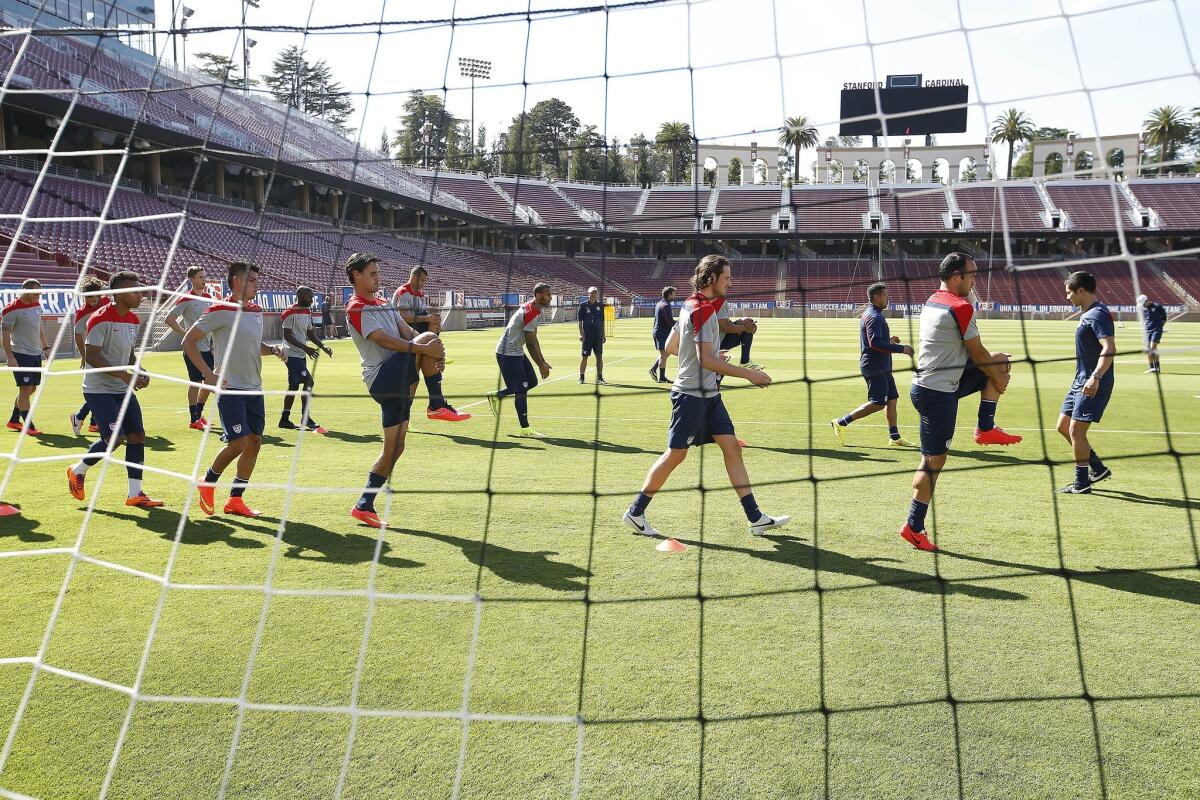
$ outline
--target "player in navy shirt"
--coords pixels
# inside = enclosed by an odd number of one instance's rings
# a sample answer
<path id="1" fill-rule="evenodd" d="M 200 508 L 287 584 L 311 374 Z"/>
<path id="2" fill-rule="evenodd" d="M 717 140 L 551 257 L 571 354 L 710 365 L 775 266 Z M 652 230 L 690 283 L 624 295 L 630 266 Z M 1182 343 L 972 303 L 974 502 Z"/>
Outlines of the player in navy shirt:
<path id="1" fill-rule="evenodd" d="M 1149 367 L 1145 373 L 1157 373 L 1161 371 L 1161 367 L 1158 352 L 1158 345 L 1161 341 L 1167 319 L 1167 313 L 1165 307 L 1160 304 L 1151 301 L 1143 294 L 1138 297 L 1138 304 L 1143 307 L 1144 340 L 1146 344 Z"/>
<path id="2" fill-rule="evenodd" d="M 675 324 L 673 316 L 672 305 L 676 291 L 673 286 L 667 286 L 662 289 L 662 299 L 656 304 L 653 328 L 653 338 L 656 349 L 659 353 L 657 361 L 653 363 L 650 369 L 651 380 L 661 383 L 667 382 L 665 366 L 668 355 L 666 351 L 666 343 Z"/>
<path id="3" fill-rule="evenodd" d="M 604 306 L 600 301 L 598 288 L 593 286 L 588 289 L 587 300 L 579 304 L 577 315 L 582 352 L 579 373 L 579 384 L 584 383 L 587 361 L 590 354 L 595 352 L 597 369 L 597 383 L 605 383 L 603 375 L 603 346 L 606 339 L 604 328 Z"/>
<path id="4" fill-rule="evenodd" d="M 1090 494 L 1092 483 L 1111 477 L 1111 473 L 1090 446 L 1087 435 L 1091 424 L 1100 422 L 1112 393 L 1114 382 L 1113 361 L 1116 351 L 1113 317 L 1106 305 L 1096 299 L 1096 278 L 1085 272 L 1075 272 L 1070 275 L 1065 284 L 1067 299 L 1083 311 L 1075 333 L 1076 369 L 1073 381 L 1062 406 L 1057 429 L 1072 445 L 1075 462 L 1075 480 L 1058 491 L 1069 494 Z"/>
<path id="5" fill-rule="evenodd" d="M 831 426 L 840 443 L 845 444 L 845 429 L 852 421 L 864 418 L 885 408 L 889 431 L 890 445 L 894 447 L 910 447 L 915 445 L 901 437 L 898 429 L 897 410 L 898 391 L 892 372 L 892 354 L 913 355 L 913 347 L 900 343 L 899 337 L 891 336 L 883 311 L 888 307 L 888 296 L 886 284 L 879 282 L 868 287 L 869 305 L 860 319 L 860 371 L 867 385 L 867 402 L 845 416 L 831 421 Z"/>

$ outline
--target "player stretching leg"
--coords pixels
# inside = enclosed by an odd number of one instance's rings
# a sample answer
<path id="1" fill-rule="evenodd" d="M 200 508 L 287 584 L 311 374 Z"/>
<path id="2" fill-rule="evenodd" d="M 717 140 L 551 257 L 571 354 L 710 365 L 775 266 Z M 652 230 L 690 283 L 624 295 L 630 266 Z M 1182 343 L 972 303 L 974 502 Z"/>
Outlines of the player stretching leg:
<path id="1" fill-rule="evenodd" d="M 79 462 L 67 469 L 68 491 L 77 501 L 84 501 L 85 476 L 91 466 L 99 462 L 110 446 L 114 450 L 124 442 L 128 485 L 127 507 L 156 508 L 164 504 L 147 496 L 142 489 L 145 442 L 145 433 L 139 401 L 134 393 L 149 384 L 149 378 L 138 370 L 119 369 L 84 373 L 83 393 L 100 430 L 100 437 Z M 114 291 L 113 301 L 88 318 L 84 354 L 86 365 L 100 371 L 134 364 L 140 320 L 134 312 L 142 300 L 138 275 L 124 270 L 111 277 L 109 288 Z M 128 400 L 122 417 L 121 407 L 127 393 Z"/>
<path id="2" fill-rule="evenodd" d="M 1158 347 L 1163 335 L 1167 318 L 1166 308 L 1160 304 L 1150 301 L 1144 293 L 1137 298 L 1138 305 L 1143 309 L 1144 338 L 1146 344 L 1149 367 L 1145 373 L 1155 373 L 1162 372 L 1158 352 Z"/>
<path id="3" fill-rule="evenodd" d="M 188 331 L 217 298 L 208 291 L 202 266 L 192 266 L 187 271 L 189 282 L 189 294 L 179 297 L 165 318 L 167 326 L 182 337 L 186 335 Z M 211 391 L 196 385 L 188 385 L 188 397 L 190 421 L 188 427 L 195 430 L 206 430 L 209 424 L 203 415 L 204 406 Z M 214 369 L 214 356 L 210 337 L 205 337 L 198 342 L 197 346 L 201 359 L 210 371 Z M 204 383 L 204 374 L 185 352 L 184 359 L 189 381 L 193 384 Z"/>
<path id="4" fill-rule="evenodd" d="M 30 278 L 22 283 L 22 294 L 3 308 L 0 324 L 0 335 L 8 366 L 33 370 L 41 369 L 43 358 L 49 356 L 49 348 L 41 327 L 42 310 L 39 297 L 40 281 Z M 7 426 L 10 430 L 21 431 L 23 427 L 28 435 L 36 436 L 41 434 L 29 417 L 32 395 L 41 381 L 42 373 L 38 371 L 20 371 L 13 373 L 18 389 L 18 394 Z"/>
<path id="5" fill-rule="evenodd" d="M 740 357 L 739 366 L 751 369 L 762 369 L 761 365 L 751 362 L 750 353 L 754 336 L 757 331 L 757 324 L 752 318 L 744 318 L 736 320 L 731 319 L 728 306 L 723 306 L 718 322 L 722 337 L 719 348 L 723 351 L 730 350 L 740 346 Z"/>
<path id="6" fill-rule="evenodd" d="M 654 495 L 661 489 L 675 468 L 684 462 L 690 447 L 715 442 L 721 450 L 729 479 L 739 497 L 753 536 L 787 524 L 791 516 L 773 517 L 762 512 L 757 505 L 732 424 L 719 391 L 717 375 L 741 377 L 760 387 L 770 386 L 771 378 L 763 371 L 730 365 L 720 355 L 720 334 L 717 319 L 731 280 L 731 263 L 722 256 L 711 255 L 700 259 L 691 282 L 696 291 L 686 300 L 666 349 L 678 355 L 678 369 L 671 393 L 672 413 L 666 449 L 648 472 L 642 488 L 623 518 L 624 523 L 642 535 L 655 536 L 659 533 L 646 521 L 645 512 Z"/>
<path id="7" fill-rule="evenodd" d="M 1065 284 L 1067 299 L 1083 311 L 1075 333 L 1076 371 L 1072 385 L 1063 402 L 1057 429 L 1072 446 L 1075 460 L 1075 477 L 1073 482 L 1060 489 L 1061 494 L 1090 494 L 1092 483 L 1111 477 L 1111 473 L 1091 447 L 1088 438 L 1089 425 L 1100 421 L 1111 396 L 1115 379 L 1112 368 L 1116 350 L 1113 317 L 1105 304 L 1096 299 L 1096 278 L 1085 272 L 1075 272 L 1070 275 Z"/>
<path id="8" fill-rule="evenodd" d="M 1009 384 L 1009 353 L 989 353 L 981 343 L 972 305 L 967 300 L 974 286 L 978 266 L 967 254 L 953 253 L 944 258 L 938 271 L 942 287 L 927 300 L 921 315 L 917 370 L 910 391 L 910 397 L 920 416 L 921 463 L 913 478 L 913 498 L 907 520 L 900 532 L 901 537 L 918 549 L 930 551 L 937 549 L 925 533 L 925 517 L 934 492 L 939 472 L 943 468 L 954 433 L 959 399 L 978 392 L 981 396 L 974 442 L 980 445 L 1008 445 L 1021 442 L 1022 437 L 1008 434 L 994 423 L 998 400 Z"/>
<path id="9" fill-rule="evenodd" d="M 98 294 L 105 289 L 104 282 L 93 276 L 87 276 L 81 281 L 80 290 L 83 295 L 83 301 L 75 313 L 73 332 L 77 350 L 80 356 L 80 369 L 87 367 L 85 357 L 85 342 L 87 331 L 87 323 L 91 315 L 109 303 L 108 297 Z M 78 411 L 70 415 L 69 420 L 73 433 L 77 436 L 81 435 L 83 425 L 88 419 L 90 407 L 86 398 Z M 94 433 L 99 430 L 93 418 L 93 422 L 87 430 Z"/>
<path id="10" fill-rule="evenodd" d="M 289 392 L 296 392 L 303 386 L 302 405 L 302 422 L 308 430 L 323 435 L 328 432 L 310 416 L 310 400 L 315 381 L 307 366 L 307 358 L 317 358 L 318 350 L 306 345 L 309 340 L 328 356 L 332 357 L 332 350 L 326 346 L 318 335 L 312 321 L 311 309 L 314 297 L 312 289 L 306 286 L 299 286 L 296 291 L 296 303 L 281 314 L 281 319 L 285 348 Z M 297 425 L 289 419 L 295 397 L 293 393 L 284 396 L 281 416 L 278 426 L 285 429 L 297 429 Z"/>
<path id="11" fill-rule="evenodd" d="M 913 447 L 913 443 L 902 438 L 898 430 L 897 402 L 899 395 L 892 372 L 892 355 L 897 353 L 912 356 L 914 351 L 910 345 L 901 345 L 899 337 L 892 337 L 883 312 L 888 306 L 887 286 L 881 282 L 868 287 L 869 306 L 860 319 L 860 371 L 867 384 L 867 402 L 845 416 L 831 421 L 831 426 L 840 443 L 845 445 L 845 429 L 852 422 L 885 409 L 891 447 Z"/>
<path id="12" fill-rule="evenodd" d="M 604 327 L 604 307 L 599 300 L 599 290 L 593 286 L 588 289 L 587 300 L 581 303 L 577 310 L 577 317 L 581 347 L 581 358 L 579 374 L 579 383 L 584 384 L 588 356 L 594 351 L 596 357 L 597 383 L 602 384 L 606 383 L 603 376 L 603 348 L 606 338 Z"/>
<path id="13" fill-rule="evenodd" d="M 656 349 L 659 354 L 657 361 L 653 363 L 650 369 L 650 376 L 653 381 L 661 383 L 667 382 L 665 368 L 668 355 L 666 351 L 666 344 L 674 325 L 674 320 L 672 314 L 672 303 L 675 297 L 676 291 L 674 287 L 668 286 L 662 289 L 662 299 L 656 304 L 652 335 Z"/>
<path id="14" fill-rule="evenodd" d="M 538 283 L 533 287 L 534 299 L 518 307 L 510 317 L 497 347 L 496 356 L 505 388 L 487 394 L 490 410 L 499 418 L 501 398 L 514 395 L 514 402 L 520 425 L 519 437 L 545 438 L 529 426 L 527 392 L 538 385 L 538 376 L 528 358 L 523 354 L 526 347 L 537 364 L 542 379 L 548 378 L 552 367 L 544 360 L 536 333 L 541 310 L 551 303 L 551 290 L 548 284 Z"/>
<path id="15" fill-rule="evenodd" d="M 245 262 L 231 262 L 228 268 L 227 281 L 230 291 L 229 297 L 210 306 L 188 331 L 183 340 L 184 351 L 202 375 L 205 382 L 226 390 L 238 390 L 245 393 L 234 394 L 218 393 L 217 406 L 227 443 L 215 458 L 198 490 L 201 510 L 208 516 L 215 512 L 215 486 L 225 468 L 236 459 L 237 465 L 229 499 L 223 508 L 223 513 L 254 518 L 261 513 L 246 506 L 243 496 L 256 464 L 265 423 L 265 410 L 261 378 L 261 356 L 271 354 L 284 361 L 283 350 L 262 342 L 263 311 L 254 301 L 258 288 L 259 267 Z M 222 380 L 215 374 L 199 348 L 200 341 L 210 336 L 222 355 Z"/>
<path id="16" fill-rule="evenodd" d="M 419 264 L 411 269 L 409 281 L 398 289 L 393 296 L 393 304 L 398 310 L 403 320 L 418 334 L 427 332 L 440 333 L 440 316 L 430 310 L 423 289 L 428 280 L 428 270 Z M 469 420 L 472 414 L 458 411 L 446 400 L 442 390 L 443 364 L 440 368 L 431 360 L 422 360 L 422 370 L 429 397 L 427 419 L 451 422 L 459 422 Z"/>
<path id="17" fill-rule="evenodd" d="M 363 379 L 372 398 L 380 405 L 383 431 L 383 450 L 368 474 L 366 487 L 350 515 L 372 527 L 383 528 L 384 524 L 376 512 L 374 501 L 389 479 L 396 462 L 404 450 L 412 403 L 423 365 L 441 370 L 445 354 L 442 342 L 433 332 L 417 333 L 403 319 L 395 308 L 376 296 L 381 280 L 377 256 L 355 252 L 349 259 L 346 268 L 347 279 L 354 292 L 346 307 L 346 317 L 351 336 L 360 354 Z"/>

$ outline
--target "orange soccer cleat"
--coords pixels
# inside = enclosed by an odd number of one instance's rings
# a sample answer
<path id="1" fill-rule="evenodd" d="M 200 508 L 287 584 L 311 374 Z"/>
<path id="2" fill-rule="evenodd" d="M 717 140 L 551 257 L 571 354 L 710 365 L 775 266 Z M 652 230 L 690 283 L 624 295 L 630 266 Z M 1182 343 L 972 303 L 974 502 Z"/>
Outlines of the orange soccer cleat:
<path id="1" fill-rule="evenodd" d="M 245 503 L 242 497 L 231 497 L 224 506 L 223 512 L 227 514 L 252 518 L 261 516 L 261 512 L 250 508 Z"/>
<path id="2" fill-rule="evenodd" d="M 68 466 L 67 470 L 68 484 L 69 491 L 72 497 L 78 501 L 84 501 L 84 486 L 85 484 L 84 477 L 75 474 L 72 468 Z"/>
<path id="3" fill-rule="evenodd" d="M 976 429 L 974 436 L 974 440 L 977 445 L 1001 445 L 1005 446 L 1019 443 L 1023 440 L 1022 436 L 1009 434 L 997 426 L 988 431 L 983 431 Z"/>
<path id="4" fill-rule="evenodd" d="M 374 510 L 362 509 L 356 507 L 349 513 L 352 517 L 369 526 L 374 528 L 381 529 L 385 527 L 383 522 Z"/>
<path id="5" fill-rule="evenodd" d="M 93 424 L 89 424 L 88 429 L 87 429 L 89 433 L 99 433 L 99 429 L 96 424 L 92 423 Z"/>
<path id="6" fill-rule="evenodd" d="M 199 498 L 199 505 L 204 514 L 209 516 L 213 515 L 215 508 L 215 484 L 202 483 L 197 486 Z"/>
<path id="7" fill-rule="evenodd" d="M 208 426 L 206 421 L 202 419 L 198 419 L 200 420 L 193 421 L 188 424 L 188 426 L 190 429 L 202 431 L 206 430 Z"/>
<path id="8" fill-rule="evenodd" d="M 144 508 L 148 509 L 153 508 L 157 508 L 163 506 L 164 502 L 150 498 L 143 492 L 136 496 L 127 498 L 125 506 Z"/>
<path id="9" fill-rule="evenodd" d="M 427 410 L 427 418 L 431 420 L 437 420 L 451 422 L 461 422 L 471 419 L 471 414 L 463 412 L 459 412 L 451 406 L 445 406 L 435 410 Z"/>
<path id="10" fill-rule="evenodd" d="M 911 544 L 917 549 L 925 551 L 935 551 L 939 548 L 929 540 L 926 531 L 915 531 L 906 523 L 900 531 L 900 535 L 903 539 Z"/>

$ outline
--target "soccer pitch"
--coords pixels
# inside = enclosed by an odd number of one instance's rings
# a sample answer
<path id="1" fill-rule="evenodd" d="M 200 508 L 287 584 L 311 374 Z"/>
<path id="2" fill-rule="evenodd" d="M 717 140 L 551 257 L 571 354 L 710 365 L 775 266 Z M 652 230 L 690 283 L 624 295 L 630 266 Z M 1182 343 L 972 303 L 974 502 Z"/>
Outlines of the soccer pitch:
<path id="1" fill-rule="evenodd" d="M 87 475 L 93 513 L 69 497 L 62 472 L 88 442 L 70 435 L 66 417 L 81 401 L 78 375 L 50 376 L 33 418 L 47 434 L 24 442 L 3 499 L 22 506 L 22 516 L 0 519 L 0 556 L 46 549 L 47 554 L 0 558 L 0 738 L 14 722 L 78 541 L 80 551 L 38 672 L 0 778 L 4 791 L 44 798 L 216 798 L 449 798 L 789 798 L 1192 797 L 1200 794 L 1200 589 L 1195 504 L 1200 484 L 1200 353 L 1200 325 L 1171 324 L 1163 343 L 1164 375 L 1145 375 L 1137 326 L 1119 328 L 1114 399 L 1091 441 L 1115 473 L 1090 496 L 1054 496 L 1072 476 L 1070 448 L 1053 429 L 1073 369 L 1073 322 L 979 321 L 985 345 L 1047 363 L 1017 363 L 996 422 L 1026 440 L 1013 448 L 978 448 L 971 442 L 976 398 L 962 402 L 954 446 L 929 519 L 941 553 L 920 553 L 899 539 L 918 453 L 888 448 L 883 413 L 853 424 L 840 447 L 827 422 L 864 402 L 856 320 L 763 320 L 752 353 L 777 382 L 764 391 L 727 379 L 725 395 L 763 511 L 794 516 L 789 528 L 751 538 L 715 447 L 695 449 L 647 512 L 655 527 L 689 545 L 684 553 L 662 553 L 619 521 L 666 438 L 669 387 L 649 383 L 649 320 L 620 321 L 606 347 L 608 387 L 576 384 L 579 349 L 575 325 L 544 325 L 538 334 L 554 374 L 530 395 L 531 422 L 547 439 L 521 440 L 509 402 L 497 426 L 480 395 L 496 386 L 495 330 L 447 333 L 446 396 L 477 415 L 465 424 L 432 423 L 417 413 L 393 481 L 388 530 L 382 537 L 347 516 L 379 448 L 379 410 L 363 392 L 354 345 L 344 339 L 318 365 L 314 417 L 332 432 L 325 438 L 275 428 L 281 398 L 267 397 L 267 436 L 254 478 L 246 500 L 265 514 L 256 521 L 202 515 L 184 481 L 147 472 L 146 491 L 168 505 L 153 512 L 124 508 L 125 469 L 113 464 Z M 146 417 L 148 466 L 201 475 L 220 443 L 188 428 L 184 389 L 160 378 L 139 394 Z M 917 440 L 907 374 L 899 373 L 901 433 Z M 148 370 L 183 377 L 180 354 L 147 356 Z M 284 365 L 264 359 L 268 390 L 285 389 Z M 892 332 L 912 342 L 916 321 L 892 320 Z M 227 498 L 231 467 L 216 494 Z"/>

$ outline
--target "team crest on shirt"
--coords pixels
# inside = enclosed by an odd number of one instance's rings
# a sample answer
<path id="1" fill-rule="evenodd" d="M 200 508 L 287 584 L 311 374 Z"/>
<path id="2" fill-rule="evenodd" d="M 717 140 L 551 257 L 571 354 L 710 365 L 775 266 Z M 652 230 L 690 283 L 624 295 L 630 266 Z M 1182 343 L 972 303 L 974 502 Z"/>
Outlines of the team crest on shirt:
<path id="1" fill-rule="evenodd" d="M 695 436 L 691 436 L 687 438 L 687 443 L 689 446 L 692 445 L 695 439 Z"/>
<path id="2" fill-rule="evenodd" d="M 110 423 L 108 426 L 110 430 L 110 432 L 115 432 L 116 427 L 116 423 L 114 422 L 115 423 Z"/>
<path id="3" fill-rule="evenodd" d="M 952 442 L 952 439 L 947 439 L 945 445 L 948 450 Z"/>
<path id="4" fill-rule="evenodd" d="M 30 376 L 26 375 L 27 376 L 22 376 L 21 379 L 22 383 L 29 383 L 31 379 Z"/>
<path id="5" fill-rule="evenodd" d="M 231 426 L 234 433 L 239 434 L 242 432 L 242 424 L 235 424 Z"/>

